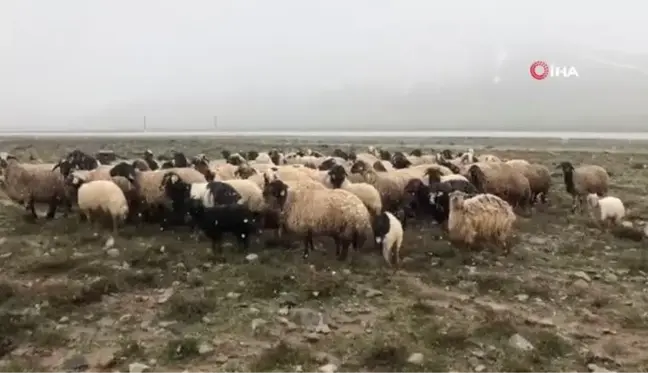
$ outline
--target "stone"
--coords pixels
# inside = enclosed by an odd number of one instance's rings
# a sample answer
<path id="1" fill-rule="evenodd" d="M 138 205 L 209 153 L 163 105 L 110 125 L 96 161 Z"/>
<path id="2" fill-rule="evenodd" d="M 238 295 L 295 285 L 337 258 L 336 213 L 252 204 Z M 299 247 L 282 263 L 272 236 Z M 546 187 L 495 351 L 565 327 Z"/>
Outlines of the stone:
<path id="1" fill-rule="evenodd" d="M 421 353 L 416 352 L 418 353 L 413 353 L 408 357 L 407 362 L 413 364 L 420 365 L 423 363 L 424 359 L 424 355 Z"/>
<path id="2" fill-rule="evenodd" d="M 158 298 L 157 301 L 158 304 L 162 304 L 167 302 L 174 293 L 174 289 L 172 288 L 168 288 L 167 290 L 166 288 Z"/>
<path id="3" fill-rule="evenodd" d="M 257 331 L 257 329 L 258 329 L 267 323 L 267 321 L 263 319 L 259 318 L 256 318 L 251 321 L 251 327 L 253 332 Z"/>
<path id="4" fill-rule="evenodd" d="M 111 248 L 107 250 L 106 253 L 109 257 L 114 258 L 119 257 L 120 253 L 119 249 L 115 248 Z"/>
<path id="5" fill-rule="evenodd" d="M 509 338 L 509 345 L 514 348 L 521 351 L 530 351 L 534 349 L 535 347 L 525 338 L 519 334 L 516 333 Z"/>
<path id="6" fill-rule="evenodd" d="M 581 279 L 588 282 L 591 282 L 591 279 L 589 275 L 588 275 L 583 271 L 577 271 L 572 274 L 572 277 L 579 279 Z"/>
<path id="7" fill-rule="evenodd" d="M 259 256 L 257 254 L 253 253 L 249 254 L 245 257 L 245 259 L 246 261 L 251 262 L 257 261 L 259 258 Z"/>
<path id="8" fill-rule="evenodd" d="M 133 363 L 129 364 L 128 369 L 129 367 L 129 373 L 139 373 L 148 372 L 150 368 L 149 366 L 141 363 L 135 362 L 137 363 Z"/>
<path id="9" fill-rule="evenodd" d="M 84 356 L 80 354 L 74 354 L 65 360 L 61 366 L 65 371 L 73 371 L 78 372 L 87 370 L 89 368 L 90 364 Z"/>
<path id="10" fill-rule="evenodd" d="M 198 351 L 200 355 L 205 355 L 210 353 L 214 351 L 213 345 L 212 347 L 210 343 L 204 342 L 200 344 L 198 348 Z"/>
<path id="11" fill-rule="evenodd" d="M 319 372 L 326 373 L 332 373 L 336 372 L 338 368 L 337 365 L 330 363 L 319 367 L 318 370 Z"/>
<path id="12" fill-rule="evenodd" d="M 383 292 L 379 290 L 370 288 L 367 288 L 365 292 L 365 296 L 369 298 L 380 296 L 384 295 L 383 294 Z"/>

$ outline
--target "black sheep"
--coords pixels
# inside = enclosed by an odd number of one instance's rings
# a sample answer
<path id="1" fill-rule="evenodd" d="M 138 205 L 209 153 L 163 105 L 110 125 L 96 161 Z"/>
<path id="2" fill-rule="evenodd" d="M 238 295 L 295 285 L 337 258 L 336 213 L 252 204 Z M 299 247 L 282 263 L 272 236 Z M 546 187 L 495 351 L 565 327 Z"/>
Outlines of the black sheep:
<path id="1" fill-rule="evenodd" d="M 126 162 L 121 162 L 111 168 L 110 172 L 110 176 L 113 177 L 120 176 L 125 178 L 135 185 L 136 181 L 136 170 L 133 165 Z"/>
<path id="2" fill-rule="evenodd" d="M 199 204 L 195 204 L 189 211 L 192 219 L 195 223 L 212 242 L 212 250 L 214 254 L 218 254 L 222 251 L 221 244 L 222 237 L 224 233 L 232 233 L 246 252 L 249 247 L 249 238 L 258 231 L 259 227 L 258 228 L 255 215 L 246 205 L 233 204 L 217 206 L 206 208 Z"/>

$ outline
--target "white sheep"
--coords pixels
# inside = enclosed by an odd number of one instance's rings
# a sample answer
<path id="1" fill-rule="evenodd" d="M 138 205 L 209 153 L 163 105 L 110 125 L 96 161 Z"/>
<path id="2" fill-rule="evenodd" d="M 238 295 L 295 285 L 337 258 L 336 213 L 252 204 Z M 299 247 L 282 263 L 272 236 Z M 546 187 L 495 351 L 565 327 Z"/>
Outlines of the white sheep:
<path id="1" fill-rule="evenodd" d="M 385 211 L 373 218 L 373 227 L 376 244 L 381 248 L 382 254 L 385 260 L 390 266 L 394 265 L 399 268 L 401 262 L 400 251 L 403 239 L 403 228 L 401 223 L 392 213 Z"/>
<path id="2" fill-rule="evenodd" d="M 590 212 L 596 220 L 607 223 L 607 222 L 611 221 L 615 224 L 621 224 L 623 218 L 625 217 L 626 211 L 624 204 L 618 197 L 608 196 L 600 198 L 596 193 L 590 193 L 587 197 L 587 202 L 590 208 L 594 210 Z"/>
<path id="3" fill-rule="evenodd" d="M 118 226 L 126 219 L 129 211 L 128 203 L 124 194 L 117 184 L 108 180 L 98 180 L 87 182 L 87 183 L 77 176 L 73 176 L 72 184 L 79 186 L 77 195 L 79 211 L 80 215 L 85 217 L 91 223 L 102 215 L 111 217 L 113 231 L 117 231 Z"/>

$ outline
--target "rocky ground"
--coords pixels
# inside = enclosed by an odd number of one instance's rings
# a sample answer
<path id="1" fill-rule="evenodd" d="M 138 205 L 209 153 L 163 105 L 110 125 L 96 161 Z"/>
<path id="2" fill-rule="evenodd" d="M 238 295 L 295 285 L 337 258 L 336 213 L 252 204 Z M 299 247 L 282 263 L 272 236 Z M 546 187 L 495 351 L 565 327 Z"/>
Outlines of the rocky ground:
<path id="1" fill-rule="evenodd" d="M 403 252 L 406 257 L 402 271 L 388 270 L 378 253 L 361 253 L 345 264 L 334 259 L 328 239 L 319 240 L 319 250 L 304 262 L 297 245 L 290 249 L 264 248 L 262 237 L 246 256 L 231 246 L 225 262 L 212 262 L 208 243 L 181 231 L 160 233 L 157 227 L 125 228 L 117 238 L 90 229 L 73 218 L 29 223 L 22 219 L 23 212 L 6 201 L 0 209 L 0 370 L 10 371 L 94 370 L 99 371 L 360 371 L 646 371 L 648 367 L 648 319 L 646 314 L 648 273 L 646 241 L 636 242 L 615 231 L 602 231 L 585 217 L 567 214 L 570 204 L 560 177 L 557 173 L 550 207 L 537 210 L 532 218 L 520 218 L 514 251 L 507 257 L 495 257 L 487 253 L 463 253 L 439 239 L 439 228 L 425 223 L 407 229 Z M 621 197 L 630 209 L 630 220 L 639 228 L 648 217 L 646 194 L 648 155 L 636 144 L 585 143 L 580 150 L 524 151 L 519 148 L 558 147 L 562 145 L 510 141 L 518 151 L 499 143 L 487 151 L 509 158 L 524 158 L 549 165 L 564 160 L 602 164 L 614 174 L 611 194 Z M 268 148 L 276 144 L 239 140 L 137 140 L 122 142 L 103 140 L 4 140 L 1 150 L 51 161 L 76 146 L 89 151 L 108 146 L 126 155 L 149 148 L 159 152 L 170 149 L 216 155 L 220 149 Z M 311 147 L 327 150 L 323 140 L 316 140 Z M 484 141 L 469 146 L 494 146 Z M 604 151 L 613 148 L 633 154 Z"/>

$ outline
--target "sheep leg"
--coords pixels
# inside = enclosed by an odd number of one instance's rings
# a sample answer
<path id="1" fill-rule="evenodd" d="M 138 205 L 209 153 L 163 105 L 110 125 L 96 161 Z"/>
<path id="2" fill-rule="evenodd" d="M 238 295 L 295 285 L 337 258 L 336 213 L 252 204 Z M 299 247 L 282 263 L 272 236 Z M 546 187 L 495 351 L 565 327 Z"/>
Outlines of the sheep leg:
<path id="1" fill-rule="evenodd" d="M 348 254 L 350 243 L 348 240 L 342 240 L 341 245 L 341 249 L 340 253 L 337 258 L 340 261 L 345 261 L 348 256 Z"/>
<path id="2" fill-rule="evenodd" d="M 341 241 L 339 237 L 335 236 L 334 238 L 334 242 L 336 247 L 336 256 L 338 257 L 340 256 L 342 247 L 340 246 L 342 245 Z"/>
<path id="3" fill-rule="evenodd" d="M 249 236 L 247 232 L 246 232 L 239 234 L 239 240 L 244 251 L 247 252 L 249 248 Z"/>
<path id="4" fill-rule="evenodd" d="M 34 197 L 30 197 L 27 202 L 25 207 L 27 211 L 30 212 L 33 219 L 37 219 L 38 216 L 37 215 L 35 209 L 35 202 L 33 198 Z"/>
<path id="5" fill-rule="evenodd" d="M 53 219 L 55 216 L 56 210 L 58 206 L 58 199 L 55 198 L 50 201 L 50 202 L 47 214 L 46 213 L 46 218 L 49 219 Z"/>
<path id="6" fill-rule="evenodd" d="M 577 206 L 577 201 L 578 197 L 575 195 L 573 196 L 572 197 L 572 206 L 571 210 L 572 214 L 575 213 Z"/>
<path id="7" fill-rule="evenodd" d="M 217 232 L 212 238 L 212 243 L 211 247 L 213 255 L 218 255 L 222 254 L 221 238 L 221 234 Z"/>
<path id="8" fill-rule="evenodd" d="M 309 253 L 310 249 L 314 249 L 313 239 L 313 235 L 311 231 L 309 231 L 306 235 L 304 239 L 304 247 L 303 258 L 306 259 L 309 257 Z"/>

